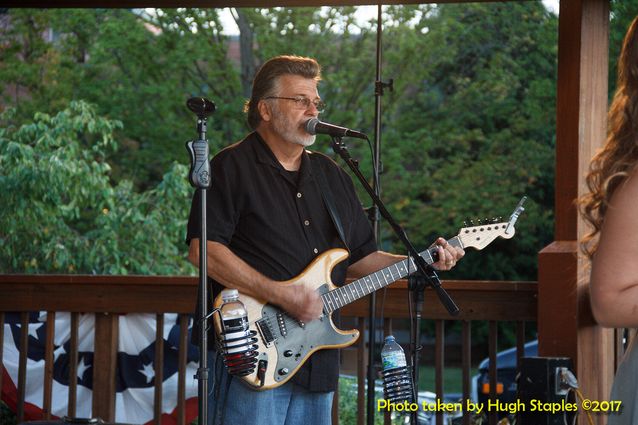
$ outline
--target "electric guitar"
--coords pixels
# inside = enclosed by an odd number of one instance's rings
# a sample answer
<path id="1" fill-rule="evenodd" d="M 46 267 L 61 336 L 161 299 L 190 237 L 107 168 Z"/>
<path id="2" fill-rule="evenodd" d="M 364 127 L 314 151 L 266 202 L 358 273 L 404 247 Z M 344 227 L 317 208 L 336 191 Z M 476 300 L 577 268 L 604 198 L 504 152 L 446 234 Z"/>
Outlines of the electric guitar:
<path id="1" fill-rule="evenodd" d="M 333 324 L 331 313 L 340 308 L 391 284 L 416 270 L 416 266 L 412 258 L 401 261 L 341 287 L 336 287 L 331 281 L 331 272 L 335 265 L 347 258 L 348 254 L 345 249 L 331 249 L 321 254 L 312 261 L 301 274 L 287 281 L 277 282 L 281 285 L 303 286 L 315 289 L 320 293 L 324 306 L 322 318 L 306 323 L 301 322 L 277 307 L 266 303 L 261 300 L 240 293 L 240 299 L 246 307 L 250 330 L 257 336 L 257 367 L 249 375 L 238 377 L 254 389 L 261 390 L 278 387 L 289 380 L 315 351 L 328 348 L 342 348 L 353 344 L 359 336 L 359 330 L 340 330 Z M 508 221 L 462 228 L 458 235 L 448 240 L 451 245 L 465 249 L 470 247 L 481 250 L 498 237 L 509 239 L 515 235 L 514 225 L 523 209 L 524 197 L 519 203 Z M 428 264 L 436 263 L 437 247 L 433 245 L 420 254 Z M 218 315 L 214 315 L 214 324 L 217 335 L 221 335 L 221 323 Z M 221 294 L 214 300 L 214 307 L 219 308 L 222 303 Z"/>

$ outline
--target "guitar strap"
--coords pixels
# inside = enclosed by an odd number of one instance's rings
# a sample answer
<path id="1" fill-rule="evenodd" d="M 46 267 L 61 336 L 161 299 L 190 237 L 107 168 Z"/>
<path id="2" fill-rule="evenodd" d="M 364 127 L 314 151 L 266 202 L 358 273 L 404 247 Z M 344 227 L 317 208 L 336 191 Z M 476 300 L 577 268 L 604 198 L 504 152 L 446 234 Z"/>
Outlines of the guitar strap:
<path id="1" fill-rule="evenodd" d="M 310 153 L 310 161 L 312 168 L 312 172 L 315 181 L 319 187 L 322 198 L 344 247 L 349 251 L 348 245 L 346 241 L 343 225 L 338 214 L 332 192 L 326 179 L 325 175 L 318 162 L 317 155 Z"/>

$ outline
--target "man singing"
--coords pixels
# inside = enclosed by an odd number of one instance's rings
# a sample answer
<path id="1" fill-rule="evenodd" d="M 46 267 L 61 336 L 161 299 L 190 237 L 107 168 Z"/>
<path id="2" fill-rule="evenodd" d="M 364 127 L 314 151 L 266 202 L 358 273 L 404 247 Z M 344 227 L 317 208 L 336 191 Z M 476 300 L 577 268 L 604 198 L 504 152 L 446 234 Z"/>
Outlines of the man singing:
<path id="1" fill-rule="evenodd" d="M 346 277 L 362 277 L 406 258 L 377 250 L 374 235 L 348 175 L 327 156 L 306 150 L 316 139 L 303 128 L 307 121 L 318 116 L 324 108 L 317 86 L 320 79 L 320 66 L 314 59 L 294 56 L 279 56 L 266 61 L 254 77 L 251 97 L 245 108 L 249 125 L 254 130 L 241 141 L 222 150 L 211 161 L 212 183 L 207 199 L 207 236 L 208 276 L 214 280 L 213 292 L 216 296 L 223 287 L 236 288 L 242 293 L 279 307 L 297 319 L 307 323 L 322 316 L 323 305 L 317 291 L 301 286 L 275 284 L 298 276 L 318 255 L 332 248 L 348 248 L 349 258 L 334 267 L 332 281 L 338 286 L 343 284 Z M 255 391 L 227 374 L 216 352 L 209 354 L 209 366 L 212 371 L 208 409 L 212 424 L 295 424 L 330 425 L 333 394 L 338 382 L 339 361 L 337 349 L 316 351 L 290 380 L 274 389 Z M 197 194 L 193 201 L 188 226 L 187 240 L 190 244 L 189 260 L 199 265 L 199 202 Z M 433 266 L 440 270 L 450 270 L 464 254 L 463 249 L 452 247 L 442 238 L 437 238 L 439 260 Z M 341 239 L 324 201 L 317 182 L 318 171 L 324 175 L 336 204 L 336 212 L 342 224 L 345 241 Z"/>

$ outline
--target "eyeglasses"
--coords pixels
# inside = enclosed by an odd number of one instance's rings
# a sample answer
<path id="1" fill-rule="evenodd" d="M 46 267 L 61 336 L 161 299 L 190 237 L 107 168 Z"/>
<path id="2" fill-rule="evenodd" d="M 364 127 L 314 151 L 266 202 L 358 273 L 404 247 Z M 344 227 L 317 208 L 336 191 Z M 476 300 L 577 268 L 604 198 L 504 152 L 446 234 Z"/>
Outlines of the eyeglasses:
<path id="1" fill-rule="evenodd" d="M 297 108 L 307 110 L 312 103 L 319 112 L 324 112 L 326 105 L 322 100 L 315 100 L 311 101 L 309 98 L 300 96 L 298 97 L 288 97 L 272 96 L 268 96 L 263 99 L 278 99 L 289 100 L 294 101 Z"/>

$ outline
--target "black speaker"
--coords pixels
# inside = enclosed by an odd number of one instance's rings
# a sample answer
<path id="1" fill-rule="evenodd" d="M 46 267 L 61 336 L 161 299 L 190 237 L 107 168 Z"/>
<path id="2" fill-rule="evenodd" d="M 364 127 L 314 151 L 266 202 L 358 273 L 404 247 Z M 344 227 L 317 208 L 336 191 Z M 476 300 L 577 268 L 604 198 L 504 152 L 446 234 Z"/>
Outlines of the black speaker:
<path id="1" fill-rule="evenodd" d="M 574 392 L 569 390 L 570 381 L 566 379 L 566 374 L 570 374 L 573 368 L 571 359 L 567 358 L 533 357 L 523 357 L 521 361 L 520 374 L 518 378 L 518 398 L 524 407 L 518 411 L 518 425 L 558 425 L 571 424 L 577 412 Z"/>

